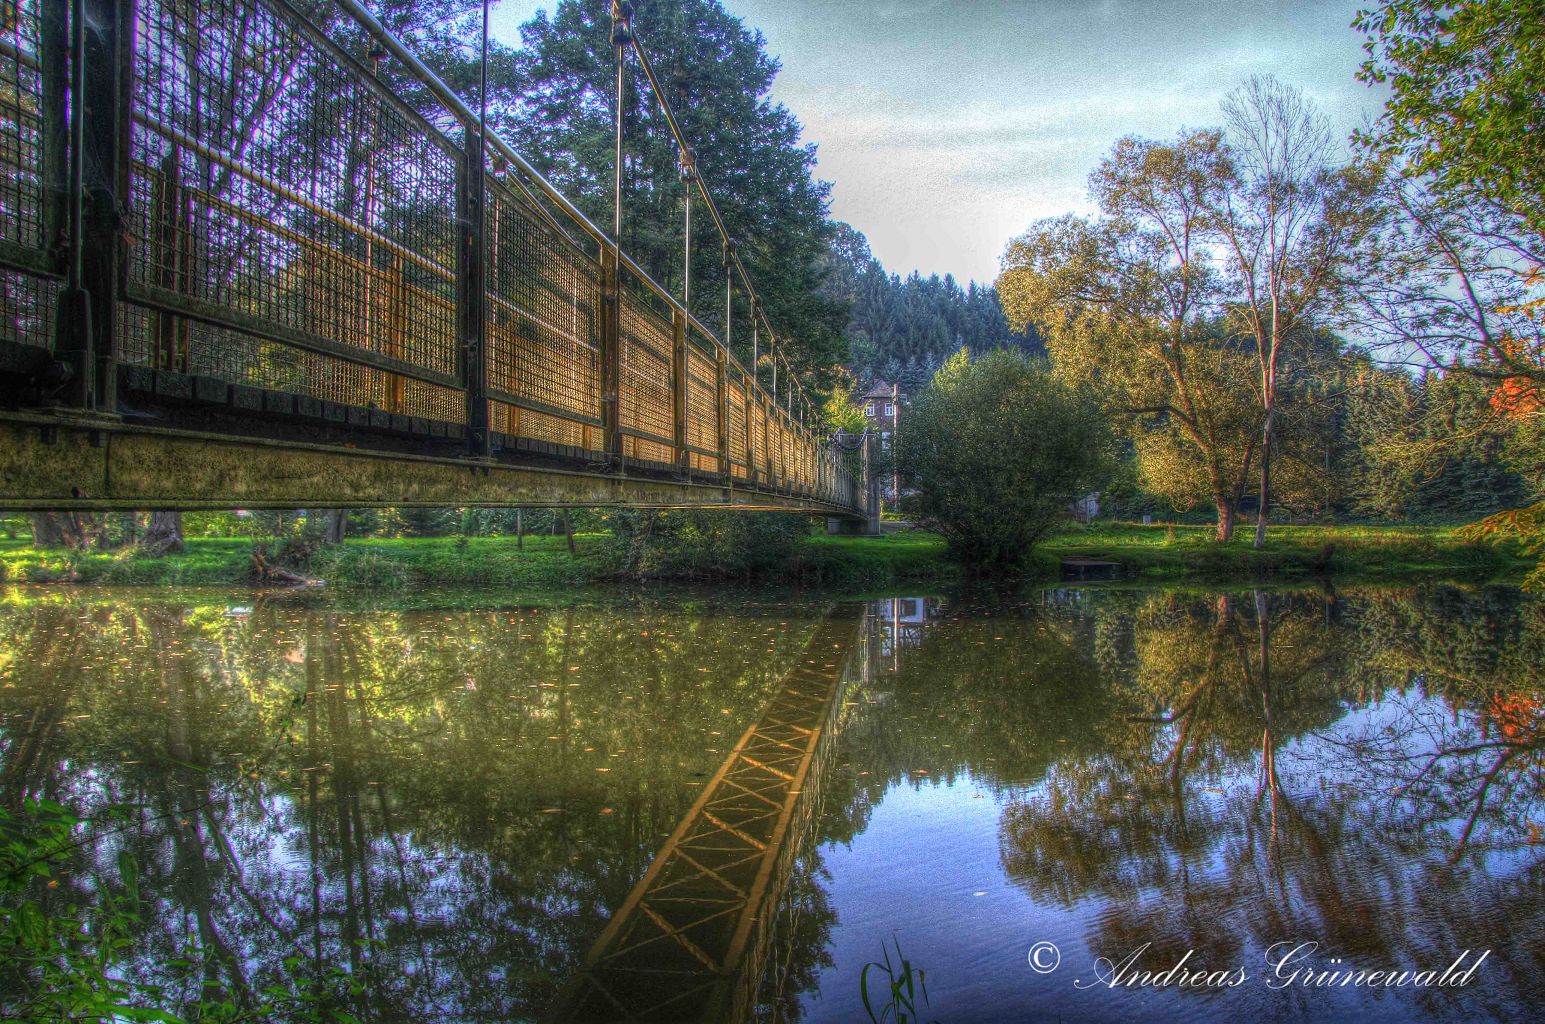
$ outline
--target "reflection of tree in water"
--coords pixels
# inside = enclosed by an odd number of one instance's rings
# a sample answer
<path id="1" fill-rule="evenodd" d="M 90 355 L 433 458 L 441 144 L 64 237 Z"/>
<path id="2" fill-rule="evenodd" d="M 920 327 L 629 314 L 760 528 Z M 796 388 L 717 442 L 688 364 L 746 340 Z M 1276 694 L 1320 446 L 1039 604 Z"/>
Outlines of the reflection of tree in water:
<path id="1" fill-rule="evenodd" d="M 867 712 L 843 736 L 853 805 L 830 819 L 823 833 L 843 842 L 866 827 L 869 810 L 890 785 L 904 781 L 918 786 L 951 781 L 964 770 L 988 788 L 1006 787 L 1037 776 L 1060 757 L 1099 741 L 1095 726 L 1104 684 L 1077 641 L 1078 619 L 1044 610 L 1039 601 L 967 596 L 943 603 L 916 648 L 904 651 L 892 672 L 877 672 Z"/>
<path id="2" fill-rule="evenodd" d="M 819 846 L 821 835 L 819 828 L 808 831 L 793 862 L 793 868 L 780 899 L 769 940 L 769 954 L 762 973 L 753 1020 L 768 1022 L 792 1022 L 802 1019 L 800 995 L 816 988 L 821 970 L 831 966 L 833 961 L 828 949 L 832 929 L 837 919 L 826 885 L 829 877 L 822 863 Z"/>
<path id="3" fill-rule="evenodd" d="M 1058 762 L 1038 787 L 1007 808 L 1001 822 L 1002 853 L 1008 872 L 1037 899 L 1068 906 L 1095 898 L 1101 906 L 1089 947 L 1102 952 L 1128 951 L 1152 942 L 1151 964 L 1168 965 L 1193 948 L 1195 964 L 1236 965 L 1281 940 L 1318 940 L 1327 953 L 1369 966 L 1447 963 L 1463 948 L 1494 950 L 1486 998 L 1506 1015 L 1542 980 L 1540 954 L 1519 941 L 1525 925 L 1545 923 L 1538 857 L 1453 865 L 1446 851 L 1464 840 L 1461 811 L 1508 749 L 1511 764 L 1534 766 L 1491 805 L 1497 819 L 1523 831 L 1537 812 L 1539 777 L 1520 726 L 1538 719 L 1537 708 L 1514 695 L 1539 690 L 1513 657 L 1481 657 L 1490 637 L 1510 636 L 1526 651 L 1542 644 L 1538 605 L 1514 605 L 1500 617 L 1491 598 L 1458 603 L 1452 593 L 1435 597 L 1381 594 L 1328 604 L 1294 595 L 1146 598 L 1099 625 L 1101 660 L 1115 685 L 1099 752 Z M 1455 772 L 1426 772 L 1426 791 L 1391 799 L 1403 772 L 1434 762 L 1464 762 Z M 1455 664 L 1475 667 L 1477 657 L 1491 672 L 1462 683 L 1452 674 Z M 1452 996 L 1429 990 L 1416 997 L 1424 1004 Z M 1418 733 L 1425 756 L 1408 755 Z"/>
<path id="4" fill-rule="evenodd" d="M 1473 595 L 1447 588 L 1420 594 L 1405 602 L 1371 601 L 1366 616 L 1369 638 L 1378 645 L 1369 662 L 1397 692 L 1380 717 L 1342 741 L 1345 771 L 1356 774 L 1369 786 L 1398 797 L 1383 804 L 1386 813 L 1452 842 L 1452 857 L 1533 847 L 1541 842 L 1541 813 L 1545 781 L 1545 606 L 1500 588 Z"/>
<path id="5" fill-rule="evenodd" d="M 68 873 L 77 899 L 89 899 L 93 878 L 110 879 L 119 847 L 133 851 L 150 906 L 131 968 L 136 977 L 165 984 L 176 1006 L 212 993 L 254 1007 L 268 988 L 324 978 L 339 964 L 365 985 L 350 1010 L 371 1019 L 510 1019 L 535 1014 L 597 934 L 739 732 L 796 657 L 810 621 L 648 607 L 334 613 L 271 604 L 250 612 L 152 602 L 137 608 L 64 601 L 8 607 L 0 618 L 8 659 L 0 704 L 0 798 L 14 808 L 27 796 L 46 795 L 89 815 L 119 803 L 136 808 L 127 831 L 105 824 Z"/>
<path id="6" fill-rule="evenodd" d="M 49 900 L 87 902 L 123 847 L 135 853 L 151 903 L 132 969 L 166 984 L 184 1006 L 208 988 L 247 1006 L 267 987 L 323 978 L 338 964 L 368 981 L 350 1010 L 373 1019 L 516 1019 L 535 1014 L 582 955 L 798 652 L 814 619 L 648 606 L 356 612 L 271 604 L 250 611 L 149 600 L 134 608 L 87 599 L 52 598 L 0 608 L 0 802 L 46 795 L 88 814 L 113 804 L 134 807 L 129 830 L 103 825 Z M 1035 898 L 1063 906 L 1098 901 L 1091 947 L 1115 951 L 1154 941 L 1154 959 L 1195 947 L 1200 962 L 1228 962 L 1285 937 L 1315 937 L 1337 954 L 1380 963 L 1448 962 L 1459 948 L 1491 948 L 1487 1002 L 1502 1017 L 1545 982 L 1545 957 L 1529 937 L 1545 933 L 1545 870 L 1535 855 L 1545 619 L 1541 606 L 1504 591 L 1439 590 L 1344 597 L 1055 593 L 1023 600 L 957 598 L 858 693 L 827 780 L 821 821 L 788 884 L 761 1010 L 768 1019 L 798 1019 L 797 995 L 815 983 L 833 923 L 818 843 L 852 840 L 891 785 L 929 786 L 963 777 L 1010 797 L 999 837 L 1005 869 Z"/>

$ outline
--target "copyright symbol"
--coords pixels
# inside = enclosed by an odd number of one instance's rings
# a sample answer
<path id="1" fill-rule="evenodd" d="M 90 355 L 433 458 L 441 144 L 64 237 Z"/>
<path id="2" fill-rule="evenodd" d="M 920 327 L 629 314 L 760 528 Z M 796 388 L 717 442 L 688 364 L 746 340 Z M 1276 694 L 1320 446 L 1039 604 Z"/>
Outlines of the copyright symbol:
<path id="1" fill-rule="evenodd" d="M 1047 941 L 1042 941 L 1033 945 L 1029 950 L 1027 957 L 1028 963 L 1032 970 L 1040 974 L 1048 974 L 1054 971 L 1060 964 L 1060 951 L 1056 945 Z"/>

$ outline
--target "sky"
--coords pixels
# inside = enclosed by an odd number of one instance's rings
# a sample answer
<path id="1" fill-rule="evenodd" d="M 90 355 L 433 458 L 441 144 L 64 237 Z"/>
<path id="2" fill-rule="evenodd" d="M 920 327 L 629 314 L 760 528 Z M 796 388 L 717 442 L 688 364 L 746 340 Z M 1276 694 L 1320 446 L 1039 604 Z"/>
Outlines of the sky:
<path id="1" fill-rule="evenodd" d="M 1350 27 L 1361 0 L 725 0 L 725 7 L 763 35 L 782 68 L 771 93 L 805 125 L 805 141 L 817 144 L 819 176 L 833 183 L 831 213 L 866 234 L 874 253 L 891 273 L 952 273 L 960 280 L 992 281 L 1006 243 L 1040 217 L 1092 212 L 1086 193 L 1087 175 L 1124 134 L 1164 139 L 1183 129 L 1217 126 L 1221 98 L 1252 74 L 1269 73 L 1306 91 L 1344 136 L 1377 115 L 1384 96 L 1353 77 L 1363 58 L 1361 34 Z M 520 24 L 556 0 L 499 0 L 490 24 L 495 37 L 518 46 Z"/>

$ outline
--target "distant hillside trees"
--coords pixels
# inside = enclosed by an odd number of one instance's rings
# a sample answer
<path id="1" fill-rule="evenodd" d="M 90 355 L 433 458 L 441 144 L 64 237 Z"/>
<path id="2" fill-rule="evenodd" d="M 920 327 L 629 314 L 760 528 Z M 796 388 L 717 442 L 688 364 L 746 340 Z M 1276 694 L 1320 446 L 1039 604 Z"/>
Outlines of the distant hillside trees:
<path id="1" fill-rule="evenodd" d="M 905 278 L 887 272 L 871 252 L 865 236 L 850 226 L 839 222 L 836 231 L 826 289 L 830 296 L 852 307 L 847 330 L 851 352 L 849 367 L 859 381 L 882 380 L 899 384 L 903 390 L 914 394 L 924 388 L 937 370 L 963 346 L 975 354 L 1001 349 L 1017 350 L 1027 355 L 1043 355 L 1045 350 L 1035 330 L 1015 331 L 1004 316 L 995 287 L 970 283 L 963 287 L 952 275 L 924 277 L 915 272 Z"/>

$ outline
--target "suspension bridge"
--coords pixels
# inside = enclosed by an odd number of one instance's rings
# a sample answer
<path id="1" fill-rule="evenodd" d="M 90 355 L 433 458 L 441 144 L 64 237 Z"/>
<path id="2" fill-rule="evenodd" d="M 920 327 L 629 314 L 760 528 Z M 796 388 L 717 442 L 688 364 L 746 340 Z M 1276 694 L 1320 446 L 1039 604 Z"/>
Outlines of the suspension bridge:
<path id="1" fill-rule="evenodd" d="M 0 0 L 0 509 L 151 509 L 526 505 L 784 509 L 877 523 L 868 449 L 844 454 L 828 440 L 669 105 L 625 3 L 614 6 L 611 42 L 616 62 L 613 222 L 608 233 L 587 217 L 356 0 L 298 3 L 281 0 Z M 623 249 L 624 99 L 631 85 L 649 89 L 679 152 L 685 217 L 699 204 L 717 229 L 723 252 L 723 314 L 704 324 L 687 300 L 661 286 Z"/>

